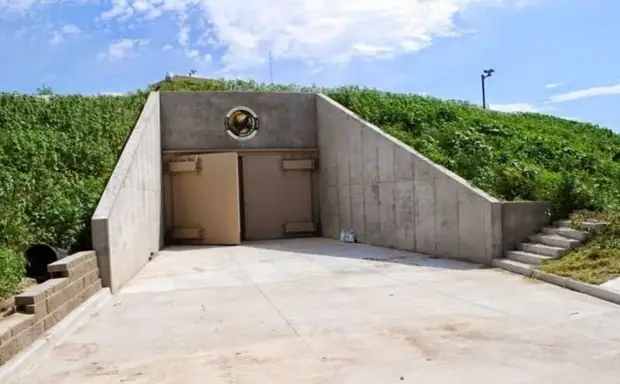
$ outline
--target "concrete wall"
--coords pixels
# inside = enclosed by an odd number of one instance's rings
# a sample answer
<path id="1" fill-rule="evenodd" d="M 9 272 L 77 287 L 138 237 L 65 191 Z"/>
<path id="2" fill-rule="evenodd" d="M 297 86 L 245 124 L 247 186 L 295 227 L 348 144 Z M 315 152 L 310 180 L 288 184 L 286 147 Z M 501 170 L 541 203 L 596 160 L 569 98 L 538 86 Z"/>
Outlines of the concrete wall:
<path id="1" fill-rule="evenodd" d="M 303 93 L 226 92 L 161 92 L 161 114 L 162 150 L 228 149 L 247 148 L 315 148 L 317 145 L 315 95 Z M 259 134 L 247 141 L 236 141 L 225 132 L 224 121 L 228 111 L 237 106 L 245 106 L 251 108 L 258 115 L 260 123 Z"/>
<path id="2" fill-rule="evenodd" d="M 435 164 L 407 146 L 368 123 L 325 96 L 318 94 L 316 104 L 320 167 L 320 194 L 322 235 L 327 237 L 338 238 L 340 229 L 356 229 L 360 242 L 375 245 L 410 250 L 432 255 L 469 260 L 485 264 L 502 254 L 502 234 L 501 203 L 496 199 L 473 187 L 465 180 L 442 167 Z"/>
<path id="3" fill-rule="evenodd" d="M 550 217 L 547 213 L 551 206 L 551 202 L 523 201 L 515 202 L 502 202 L 502 226 L 503 250 L 511 250 L 515 249 L 516 245 L 526 240 L 528 236 L 537 232 L 543 227 L 550 224 Z"/>
<path id="4" fill-rule="evenodd" d="M 135 274 L 139 271 L 148 260 L 152 252 L 158 251 L 163 244 L 162 215 L 162 175 L 160 113 L 160 94 L 153 92 L 149 96 L 137 123 L 126 144 L 92 218 L 92 232 L 93 246 L 97 254 L 103 285 L 109 287 L 114 293 Z"/>

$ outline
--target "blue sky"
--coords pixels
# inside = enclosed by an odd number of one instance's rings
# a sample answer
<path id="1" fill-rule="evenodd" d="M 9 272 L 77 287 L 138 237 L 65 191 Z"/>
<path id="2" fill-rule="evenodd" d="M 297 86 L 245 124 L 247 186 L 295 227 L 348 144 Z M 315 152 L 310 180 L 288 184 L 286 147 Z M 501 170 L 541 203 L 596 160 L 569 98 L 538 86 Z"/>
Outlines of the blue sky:
<path id="1" fill-rule="evenodd" d="M 507 111 L 535 111 L 603 125 L 620 132 L 620 52 L 618 48 L 620 1 L 604 0 L 237 0 L 0 0 L 0 49 L 4 54 L 0 74 L 0 91 L 33 92 L 44 83 L 60 93 L 120 93 L 135 90 L 163 78 L 166 72 L 186 74 L 194 68 L 199 75 L 230 78 L 239 77 L 269 82 L 268 56 L 272 51 L 273 82 L 328 86 L 355 84 L 392 91 L 424 93 L 441 98 L 468 100 L 480 104 L 480 72 L 490 66 L 497 71 L 487 82 L 487 99 L 492 108 Z"/>

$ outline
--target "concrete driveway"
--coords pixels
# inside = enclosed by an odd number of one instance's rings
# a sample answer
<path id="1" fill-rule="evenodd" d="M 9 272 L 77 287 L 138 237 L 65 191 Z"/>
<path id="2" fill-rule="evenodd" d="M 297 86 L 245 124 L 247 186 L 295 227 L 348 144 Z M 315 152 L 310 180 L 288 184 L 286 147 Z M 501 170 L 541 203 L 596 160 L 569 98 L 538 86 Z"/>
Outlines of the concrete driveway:
<path id="1" fill-rule="evenodd" d="M 425 258 L 420 255 L 322 239 L 254 242 L 242 246 L 205 248 L 183 247 L 167 249 L 148 265 L 105 308 L 53 350 L 37 367 L 22 379 L 21 383 L 209 383 L 459 383 L 564 383 L 618 383 L 620 375 L 620 307 L 590 297 L 494 269 L 482 269 L 470 264 Z"/>

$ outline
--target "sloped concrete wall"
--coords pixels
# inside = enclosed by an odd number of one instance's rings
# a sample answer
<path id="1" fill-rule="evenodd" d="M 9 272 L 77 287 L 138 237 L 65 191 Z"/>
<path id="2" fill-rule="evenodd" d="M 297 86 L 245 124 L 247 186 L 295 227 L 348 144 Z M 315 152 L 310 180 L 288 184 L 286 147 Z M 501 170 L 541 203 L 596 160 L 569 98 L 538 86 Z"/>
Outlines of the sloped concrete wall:
<path id="1" fill-rule="evenodd" d="M 162 150 L 199 150 L 248 148 L 253 149 L 278 148 L 317 148 L 315 95 L 310 93 L 272 92 L 161 92 L 161 116 Z M 250 140 L 238 141 L 230 137 L 225 131 L 225 116 L 233 107 L 244 106 L 251 108 L 259 117 L 260 127 L 258 134 Z"/>
<path id="2" fill-rule="evenodd" d="M 160 113 L 160 93 L 152 92 L 149 96 L 137 123 L 128 140 L 91 220 L 93 245 L 96 252 L 103 285 L 115 292 L 142 268 L 153 252 L 158 251 L 163 244 L 162 215 L 162 175 Z"/>
<path id="3" fill-rule="evenodd" d="M 334 101 L 323 95 L 318 95 L 316 101 L 318 142 L 320 157 L 320 182 L 321 226 L 323 237 L 338 238 L 341 229 L 356 229 L 360 242 L 452 258 L 464 259 L 489 265 L 492 259 L 502 254 L 502 220 L 501 202 L 485 193 L 469 185 L 467 181 L 431 161 L 374 126 L 362 120 Z"/>

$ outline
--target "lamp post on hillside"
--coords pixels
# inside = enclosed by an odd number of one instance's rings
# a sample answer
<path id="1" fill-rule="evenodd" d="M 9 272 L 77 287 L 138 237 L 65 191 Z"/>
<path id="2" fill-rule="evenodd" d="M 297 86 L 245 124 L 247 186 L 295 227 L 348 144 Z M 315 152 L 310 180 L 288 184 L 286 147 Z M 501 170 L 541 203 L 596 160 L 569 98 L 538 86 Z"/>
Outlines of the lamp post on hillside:
<path id="1" fill-rule="evenodd" d="M 486 104 L 485 83 L 485 79 L 492 76 L 492 75 L 495 71 L 495 70 L 491 68 L 489 69 L 483 70 L 483 72 L 481 75 L 482 95 L 482 100 L 483 108 L 487 109 L 486 108 Z"/>

